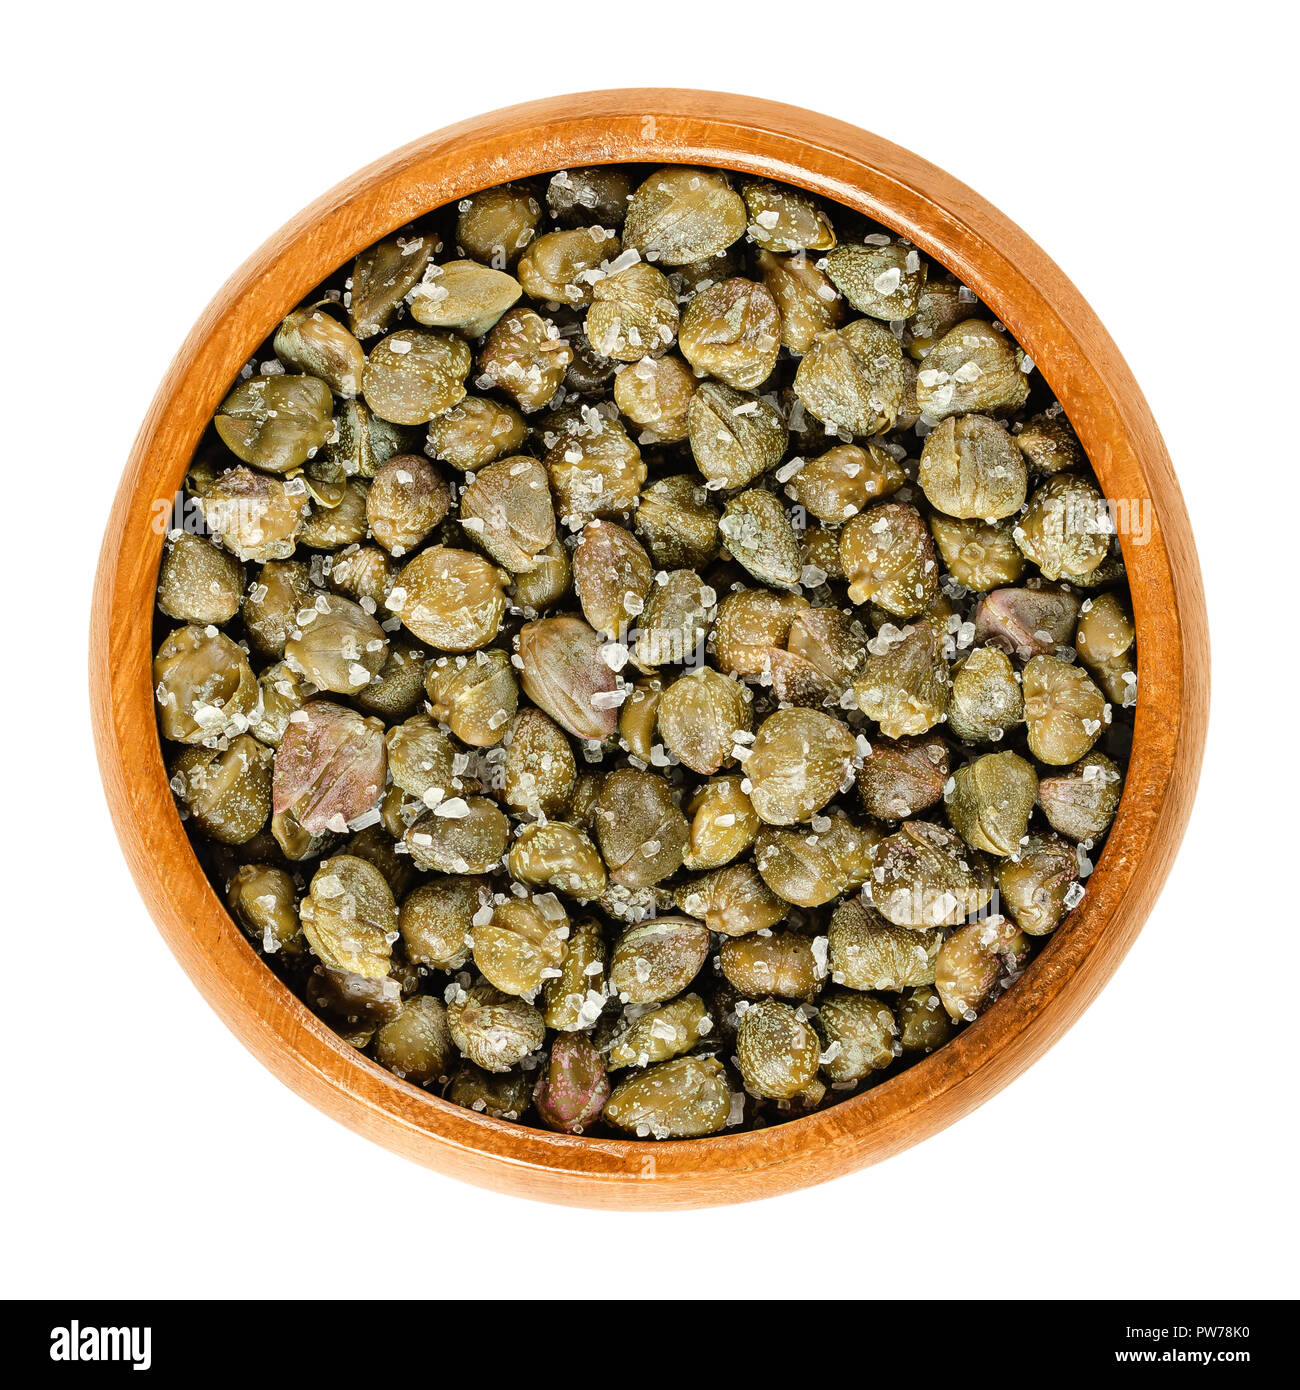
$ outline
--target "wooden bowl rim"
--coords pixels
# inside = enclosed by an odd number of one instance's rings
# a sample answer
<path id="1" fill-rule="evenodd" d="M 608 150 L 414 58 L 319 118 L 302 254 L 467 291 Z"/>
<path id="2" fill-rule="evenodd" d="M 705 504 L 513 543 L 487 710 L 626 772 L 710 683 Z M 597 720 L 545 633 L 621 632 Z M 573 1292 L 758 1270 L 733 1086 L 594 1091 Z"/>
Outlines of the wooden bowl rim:
<path id="1" fill-rule="evenodd" d="M 966 187 L 924 160 L 863 130 L 802 109 L 745 96 L 684 90 L 630 89 L 561 96 L 488 113 L 424 137 L 368 166 L 308 206 L 241 266 L 204 311 L 163 380 L 131 452 L 106 530 L 96 583 L 91 635 L 92 708 L 102 778 L 123 850 L 151 914 L 180 963 L 241 1042 L 292 1088 L 330 1115 L 407 1157 L 498 1190 L 582 1205 L 674 1207 L 744 1200 L 821 1181 L 896 1152 L 947 1125 L 990 1097 L 1046 1050 L 1086 1008 L 1132 944 L 1161 886 L 1185 828 L 1199 770 L 1208 712 L 1208 648 L 1204 599 L 1190 528 L 1163 441 L 1123 358 L 1077 290 L 1026 234 Z M 1145 546 L 1121 536 L 1139 636 L 1140 688 L 1132 760 L 1120 809 L 1082 903 L 1003 999 L 940 1051 L 836 1107 L 765 1130 L 670 1143 L 557 1135 L 470 1112 L 405 1084 L 345 1044 L 274 976 L 234 925 L 189 846 L 171 796 L 156 729 L 150 670 L 153 593 L 165 530 L 149 525 L 159 502 L 170 503 L 207 421 L 243 365 L 292 305 L 361 249 L 425 212 L 495 184 L 579 165 L 619 163 L 703 164 L 785 180 L 855 208 L 903 235 L 970 285 L 1031 355 L 1073 422 L 1108 497 L 1150 502 L 1155 530 Z"/>

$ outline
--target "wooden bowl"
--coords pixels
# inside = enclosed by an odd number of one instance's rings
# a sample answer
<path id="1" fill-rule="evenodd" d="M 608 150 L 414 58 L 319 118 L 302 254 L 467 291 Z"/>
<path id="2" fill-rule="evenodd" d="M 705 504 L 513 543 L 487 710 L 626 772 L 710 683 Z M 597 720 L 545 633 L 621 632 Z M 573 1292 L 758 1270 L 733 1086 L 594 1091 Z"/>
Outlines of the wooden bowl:
<path id="1" fill-rule="evenodd" d="M 1077 290 L 1026 234 L 967 188 L 923 159 L 859 129 L 794 107 L 725 94 L 651 89 L 588 93 L 531 103 L 477 117 L 416 141 L 355 175 L 305 209 L 236 271 L 198 321 L 159 388 L 125 470 L 102 546 L 91 634 L 91 682 L 99 761 L 112 815 L 135 880 L 168 945 L 202 993 L 245 1045 L 296 1092 L 338 1120 L 407 1157 L 473 1183 L 546 1200 L 590 1206 L 686 1207 L 748 1200 L 819 1182 L 891 1155 L 946 1126 L 996 1093 L 1056 1041 L 1095 997 L 1131 945 L 1165 880 L 1191 810 L 1208 715 L 1208 635 L 1201 578 L 1185 508 L 1158 428 L 1120 353 Z M 178 819 L 160 753 L 150 676 L 152 614 L 163 536 L 153 525 L 155 502 L 171 503 L 205 425 L 245 361 L 299 299 L 363 248 L 421 214 L 506 180 L 577 166 L 621 161 L 706 164 L 781 179 L 855 208 L 905 236 L 977 292 L 1029 352 L 1078 432 L 1107 496 L 1152 508 L 1150 541 L 1122 537 L 1138 633 L 1140 691 L 1132 756 L 1121 806 L 1083 901 L 1008 994 L 940 1051 L 835 1108 L 762 1131 L 664 1143 L 564 1136 L 484 1117 L 409 1086 L 346 1045 L 263 965 L 207 881 Z"/>

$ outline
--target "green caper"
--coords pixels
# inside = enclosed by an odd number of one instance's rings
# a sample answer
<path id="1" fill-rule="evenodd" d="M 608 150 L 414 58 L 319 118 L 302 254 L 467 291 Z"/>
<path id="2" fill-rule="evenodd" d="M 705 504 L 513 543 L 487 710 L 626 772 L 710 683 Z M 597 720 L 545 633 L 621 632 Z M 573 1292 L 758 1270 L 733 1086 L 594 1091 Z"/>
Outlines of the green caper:
<path id="1" fill-rule="evenodd" d="M 814 1028 L 791 1005 L 767 998 L 747 1008 L 741 1017 L 736 1040 L 736 1055 L 746 1090 L 755 1097 L 778 1100 L 789 1100 L 802 1097 L 814 1103 L 825 1090 L 817 1078 L 821 1048 Z"/>
<path id="2" fill-rule="evenodd" d="M 223 844 L 240 844 L 252 838 L 266 823 L 271 811 L 271 773 L 272 751 L 248 734 L 240 734 L 224 750 L 189 746 L 174 759 L 170 768 L 172 789 L 194 823 L 207 835 Z"/>
<path id="3" fill-rule="evenodd" d="M 250 378 L 237 385 L 225 399 L 214 418 L 215 429 L 225 444 L 243 462 L 268 472 L 282 474 L 301 467 L 326 441 L 331 425 L 332 394 L 328 385 L 315 376 L 281 374 Z"/>
<path id="4" fill-rule="evenodd" d="M 849 899 L 835 909 L 828 930 L 828 964 L 833 980 L 854 990 L 873 991 L 898 991 L 910 986 L 933 983 L 935 961 L 943 938 L 940 929 L 921 930 L 889 923 L 869 904 L 859 899 Z"/>
<path id="5" fill-rule="evenodd" d="M 983 756 L 957 769 L 947 807 L 950 822 L 971 847 L 989 854 L 1006 857 L 1017 852 L 1025 835 L 1036 798 L 1038 781 L 1032 765 L 1015 753 L 1007 751 Z"/>
<path id="6" fill-rule="evenodd" d="M 381 978 L 389 973 L 392 941 L 398 934 L 398 914 L 392 891 L 380 871 L 367 861 L 345 854 L 324 860 L 311 880 L 309 891 L 300 904 L 301 926 L 312 951 L 327 966 L 368 978 Z"/>
<path id="7" fill-rule="evenodd" d="M 1040 780 L 1038 792 L 1039 804 L 1052 828 L 1077 841 L 1092 841 L 1106 832 L 1117 810 L 1122 790 L 1122 776 L 1116 764 L 1102 753 L 1091 752 L 1059 776 Z"/>
<path id="8" fill-rule="evenodd" d="M 820 1001 L 816 1022 L 817 1030 L 825 1047 L 820 1066 L 833 1082 L 856 1082 L 876 1071 L 884 1070 L 893 1063 L 899 1029 L 897 1021 L 889 1005 L 868 995 L 848 990 L 831 990 Z"/>
<path id="9" fill-rule="evenodd" d="M 1047 934 L 1057 927 L 1082 890 L 1078 887 L 1079 865 L 1074 847 L 1057 835 L 1029 836 L 1012 857 L 1001 860 L 996 871 L 999 892 L 1012 918 L 1022 931 L 1035 936 Z"/>
<path id="10" fill-rule="evenodd" d="M 201 625 L 226 623 L 239 611 L 243 579 L 243 568 L 233 556 L 203 537 L 187 532 L 180 532 L 167 546 L 160 569 L 158 588 L 158 608 L 167 616 L 179 621 Z"/>
<path id="11" fill-rule="evenodd" d="M 1023 694 L 1019 680 L 1010 660 L 1000 648 L 989 646 L 977 648 L 953 669 L 948 709 L 948 723 L 954 734 L 967 742 L 987 742 L 1000 740 L 1008 730 L 1019 724 L 1023 717 Z"/>
<path id="12" fill-rule="evenodd" d="M 918 401 L 924 413 L 933 420 L 973 412 L 1009 412 L 1018 409 L 1028 397 L 1028 384 L 1015 347 L 1008 336 L 982 320 L 968 319 L 952 327 L 927 353 L 918 380 Z"/>

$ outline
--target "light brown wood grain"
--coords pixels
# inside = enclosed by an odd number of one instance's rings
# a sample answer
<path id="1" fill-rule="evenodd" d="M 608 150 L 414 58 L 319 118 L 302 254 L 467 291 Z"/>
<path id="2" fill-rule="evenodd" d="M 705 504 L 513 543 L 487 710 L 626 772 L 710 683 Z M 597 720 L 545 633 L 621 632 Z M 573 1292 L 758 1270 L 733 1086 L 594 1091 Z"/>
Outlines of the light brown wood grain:
<path id="1" fill-rule="evenodd" d="M 243 1043 L 294 1090 L 343 1123 L 407 1157 L 474 1183 L 550 1201 L 594 1206 L 685 1207 L 748 1200 L 825 1180 L 891 1155 L 946 1126 L 990 1097 L 1051 1046 L 1090 1003 L 1129 949 L 1162 886 L 1185 828 L 1199 773 L 1208 712 L 1208 633 L 1201 579 L 1190 527 L 1167 452 L 1147 405 L 1113 341 L 1064 274 L 1022 231 L 961 183 L 909 152 L 852 126 L 796 108 L 732 95 L 691 91 L 629 90 L 559 97 L 484 115 L 418 140 L 358 173 L 308 207 L 240 267 L 201 316 L 161 384 L 127 464 L 104 538 L 90 635 L 93 713 L 104 786 L 125 855 L 150 913 L 188 975 Z M 1121 808 L 1084 900 L 1010 993 L 942 1050 L 845 1104 L 771 1129 L 698 1141 L 660 1143 L 566 1137 L 493 1120 L 410 1087 L 344 1044 L 267 970 L 229 918 L 190 849 L 170 795 L 156 731 L 150 674 L 151 615 L 163 534 L 153 526 L 153 504 L 173 497 L 205 424 L 247 358 L 298 299 L 366 245 L 435 207 L 506 180 L 583 164 L 621 161 L 696 162 L 780 178 L 856 208 L 903 234 L 975 290 L 1030 353 L 1076 427 L 1109 498 L 1151 500 L 1155 516 L 1149 544 L 1122 538 L 1139 634 L 1140 679 L 1134 748 Z"/>

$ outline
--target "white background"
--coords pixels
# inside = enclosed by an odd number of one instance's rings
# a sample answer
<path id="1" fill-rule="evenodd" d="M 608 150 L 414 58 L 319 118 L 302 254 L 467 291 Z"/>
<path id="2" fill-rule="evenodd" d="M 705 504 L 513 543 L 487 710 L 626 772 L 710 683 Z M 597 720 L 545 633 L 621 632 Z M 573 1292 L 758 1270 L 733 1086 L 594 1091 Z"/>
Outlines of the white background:
<path id="1" fill-rule="evenodd" d="M 607 1293 L 610 1268 L 635 1269 L 638 1294 L 972 1297 L 1296 1295 L 1294 684 L 1296 398 L 1295 137 L 1289 5 L 999 4 L 550 6 L 528 5 L 37 5 L 6 21 L 3 378 L 4 867 L 0 881 L 4 1132 L 0 1138 L 3 1292 L 12 1295 L 576 1296 Z M 120 857 L 94 772 L 84 673 L 88 606 L 100 530 L 134 434 L 173 351 L 232 267 L 321 190 L 400 143 L 485 108 L 570 89 L 660 84 L 744 91 L 822 109 L 909 146 L 973 186 L 1025 228 L 1071 276 L 1125 352 L 1167 438 L 1198 535 L 1214 640 L 1214 720 L 1196 814 L 1168 886 L 1131 954 L 1092 1010 L 1044 1060 L 970 1118 L 882 1167 L 761 1205 L 676 1215 L 598 1214 L 544 1207 L 467 1188 L 402 1162 L 324 1118 L 263 1071 L 200 1000 L 153 930 Z"/>

